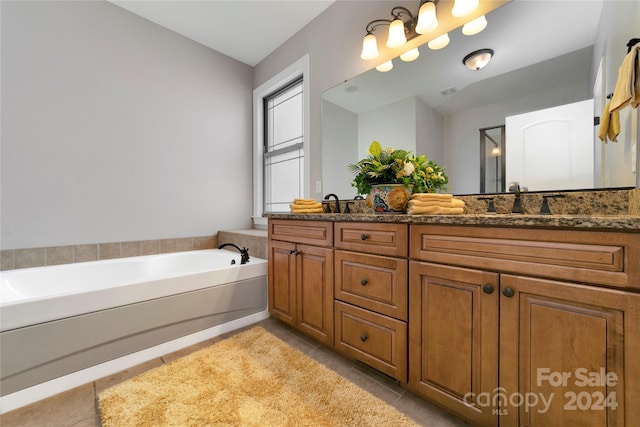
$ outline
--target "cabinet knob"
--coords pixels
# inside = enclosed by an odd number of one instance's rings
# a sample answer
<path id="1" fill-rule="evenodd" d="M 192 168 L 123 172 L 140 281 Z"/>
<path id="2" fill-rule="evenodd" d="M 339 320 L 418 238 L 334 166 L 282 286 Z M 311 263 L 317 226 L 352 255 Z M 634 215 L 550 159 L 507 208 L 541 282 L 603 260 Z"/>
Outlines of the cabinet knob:
<path id="1" fill-rule="evenodd" d="M 491 294 L 494 292 L 494 288 L 493 285 L 489 284 L 485 284 L 482 288 L 483 292 L 484 292 L 487 294 Z"/>
<path id="2" fill-rule="evenodd" d="M 360 284 L 363 286 L 367 285 L 367 283 L 368 283 L 366 279 L 361 279 Z"/>
<path id="3" fill-rule="evenodd" d="M 368 239 L 368 238 L 367 234 L 361 234 L 360 239 L 363 240 L 363 241 Z"/>
<path id="4" fill-rule="evenodd" d="M 363 342 L 367 341 L 368 337 L 369 336 L 365 333 L 363 333 L 360 337 L 361 341 Z"/>
<path id="5" fill-rule="evenodd" d="M 510 298 L 514 296 L 515 294 L 514 290 L 510 288 L 506 287 L 508 288 L 502 289 L 504 290 L 502 292 L 504 296 Z"/>
<path id="6" fill-rule="evenodd" d="M 300 252 L 296 250 L 292 249 L 293 250 L 289 250 L 289 254 L 292 255 L 290 254 L 296 255 L 296 256 L 300 254 Z"/>

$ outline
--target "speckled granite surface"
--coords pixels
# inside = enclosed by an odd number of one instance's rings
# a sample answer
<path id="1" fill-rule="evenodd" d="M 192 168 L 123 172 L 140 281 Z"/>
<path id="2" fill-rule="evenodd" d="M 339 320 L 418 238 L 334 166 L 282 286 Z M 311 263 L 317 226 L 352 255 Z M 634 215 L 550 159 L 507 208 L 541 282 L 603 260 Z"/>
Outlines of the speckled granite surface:
<path id="1" fill-rule="evenodd" d="M 550 215 L 504 214 L 423 215 L 413 216 L 409 215 L 363 214 L 331 214 L 271 214 L 266 216 L 276 219 L 291 219 L 325 221 L 335 221 L 370 222 L 455 225 L 461 225 L 540 228 L 569 228 L 626 230 L 640 232 L 640 216 L 620 215 L 597 216 L 577 215 Z"/>
<path id="2" fill-rule="evenodd" d="M 351 213 L 347 214 L 342 213 L 294 215 L 290 214 L 272 214 L 266 216 L 273 218 L 338 221 L 387 222 L 425 224 L 474 225 L 509 227 L 571 228 L 627 230 L 640 232 L 640 188 L 615 190 L 567 192 L 523 193 L 521 197 L 524 214 L 510 214 L 514 200 L 514 194 L 455 196 L 465 201 L 465 215 L 423 215 L 417 216 L 403 215 L 375 214 L 360 200 L 340 201 L 342 212 L 348 201 Z M 559 195 L 564 197 L 547 200 L 553 215 L 539 215 L 544 197 Z M 487 214 L 487 200 L 481 200 L 487 197 L 493 198 L 497 214 Z M 330 202 L 332 211 L 335 206 Z"/>

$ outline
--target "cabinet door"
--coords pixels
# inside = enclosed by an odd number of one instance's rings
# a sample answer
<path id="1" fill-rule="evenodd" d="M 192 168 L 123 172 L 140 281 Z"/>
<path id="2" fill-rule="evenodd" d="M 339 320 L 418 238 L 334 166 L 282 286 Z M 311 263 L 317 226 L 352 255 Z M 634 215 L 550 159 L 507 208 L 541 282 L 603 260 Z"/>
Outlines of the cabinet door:
<path id="1" fill-rule="evenodd" d="M 498 324 L 499 276 L 495 273 L 412 261 L 410 265 L 409 316 L 409 386 L 417 393 L 479 426 L 497 426 L 499 416 L 479 400 L 498 388 Z"/>
<path id="2" fill-rule="evenodd" d="M 500 323 L 500 386 L 504 389 L 506 406 L 501 417 L 501 426 L 555 427 L 560 426 L 603 427 L 640 425 L 640 406 L 637 399 L 640 394 L 640 372 L 638 358 L 640 351 L 640 295 L 615 290 L 507 275 L 501 276 Z"/>
<path id="3" fill-rule="evenodd" d="M 297 310 L 297 326 L 300 330 L 326 345 L 333 346 L 333 311 L 334 283 L 333 276 L 334 268 L 333 249 L 302 245 L 297 245 L 297 299 L 298 303 Z"/>
<path id="4" fill-rule="evenodd" d="M 294 327 L 296 319 L 296 260 L 295 255 L 296 245 L 288 242 L 274 241 L 269 241 L 268 285 L 269 309 L 270 313 L 273 317 L 281 320 Z"/>

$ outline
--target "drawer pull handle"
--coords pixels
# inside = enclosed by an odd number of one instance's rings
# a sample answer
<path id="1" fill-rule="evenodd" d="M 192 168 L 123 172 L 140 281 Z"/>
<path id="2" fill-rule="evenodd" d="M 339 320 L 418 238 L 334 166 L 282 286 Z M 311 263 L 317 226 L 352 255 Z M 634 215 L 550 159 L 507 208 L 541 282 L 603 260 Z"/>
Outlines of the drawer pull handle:
<path id="1" fill-rule="evenodd" d="M 363 286 L 367 285 L 367 283 L 368 283 L 366 279 L 361 279 L 360 284 Z"/>
<path id="2" fill-rule="evenodd" d="M 363 240 L 363 241 L 368 239 L 368 238 L 367 234 L 361 234 L 360 239 Z"/>
<path id="3" fill-rule="evenodd" d="M 504 296 L 510 298 L 514 296 L 515 294 L 514 290 L 510 288 L 506 287 L 508 288 L 502 289 L 504 290 L 502 292 Z"/>
<path id="4" fill-rule="evenodd" d="M 360 338 L 362 342 L 363 342 L 367 341 L 368 337 L 369 336 L 365 333 L 361 335 Z"/>
<path id="5" fill-rule="evenodd" d="M 492 294 L 494 291 L 494 287 L 490 284 L 485 284 L 482 288 L 483 291 L 487 294 Z"/>

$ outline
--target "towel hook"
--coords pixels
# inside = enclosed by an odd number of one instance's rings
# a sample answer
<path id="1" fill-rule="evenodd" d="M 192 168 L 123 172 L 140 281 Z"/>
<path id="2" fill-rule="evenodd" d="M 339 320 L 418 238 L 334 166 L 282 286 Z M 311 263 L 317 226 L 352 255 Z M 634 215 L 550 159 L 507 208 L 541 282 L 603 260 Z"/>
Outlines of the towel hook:
<path id="1" fill-rule="evenodd" d="M 630 39 L 626 46 L 628 47 L 627 53 L 630 53 L 632 47 L 639 43 L 640 43 L 640 38 L 634 38 Z"/>

